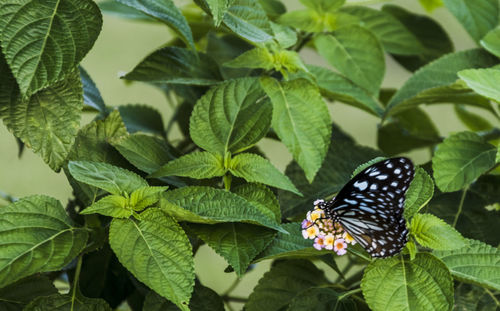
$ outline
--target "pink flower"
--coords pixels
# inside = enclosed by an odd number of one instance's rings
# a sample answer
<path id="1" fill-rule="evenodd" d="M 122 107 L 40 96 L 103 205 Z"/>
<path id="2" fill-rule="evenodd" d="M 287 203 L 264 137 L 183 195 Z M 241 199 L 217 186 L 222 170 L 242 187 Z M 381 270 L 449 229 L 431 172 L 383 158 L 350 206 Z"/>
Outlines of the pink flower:
<path id="1" fill-rule="evenodd" d="M 338 255 L 344 255 L 346 252 L 347 245 L 344 239 L 340 238 L 342 239 L 339 239 L 335 240 L 333 249 L 337 254 Z"/>
<path id="2" fill-rule="evenodd" d="M 324 242 L 324 236 L 319 236 L 315 238 L 313 247 L 317 249 L 318 250 L 320 250 L 325 247 Z"/>

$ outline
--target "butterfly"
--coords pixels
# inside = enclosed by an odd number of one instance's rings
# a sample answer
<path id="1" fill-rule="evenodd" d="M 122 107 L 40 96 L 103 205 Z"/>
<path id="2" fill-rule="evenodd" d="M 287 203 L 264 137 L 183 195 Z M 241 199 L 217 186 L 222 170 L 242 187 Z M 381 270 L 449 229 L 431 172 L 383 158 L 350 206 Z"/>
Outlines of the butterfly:
<path id="1" fill-rule="evenodd" d="M 406 193 L 415 174 L 415 168 L 410 159 L 403 157 L 397 157 L 378 162 L 364 169 L 349 181 L 332 200 L 319 202 L 318 207 L 323 210 L 326 218 L 332 219 L 335 223 L 339 223 L 345 231 L 373 257 L 390 257 L 400 252 L 408 240 L 408 232 L 403 215 Z"/>

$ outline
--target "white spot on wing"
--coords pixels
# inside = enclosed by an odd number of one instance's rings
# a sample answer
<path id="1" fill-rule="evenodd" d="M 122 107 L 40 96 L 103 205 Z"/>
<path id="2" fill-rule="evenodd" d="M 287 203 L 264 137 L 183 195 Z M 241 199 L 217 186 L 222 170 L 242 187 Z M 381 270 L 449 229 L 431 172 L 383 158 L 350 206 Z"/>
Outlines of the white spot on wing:
<path id="1" fill-rule="evenodd" d="M 376 179 L 383 180 L 387 179 L 388 175 L 384 175 L 386 174 L 382 175 L 378 175 L 376 178 Z"/>
<path id="2" fill-rule="evenodd" d="M 362 191 L 366 189 L 368 186 L 368 182 L 366 181 L 361 181 L 363 182 L 357 181 L 356 181 L 353 186 L 357 188 Z"/>

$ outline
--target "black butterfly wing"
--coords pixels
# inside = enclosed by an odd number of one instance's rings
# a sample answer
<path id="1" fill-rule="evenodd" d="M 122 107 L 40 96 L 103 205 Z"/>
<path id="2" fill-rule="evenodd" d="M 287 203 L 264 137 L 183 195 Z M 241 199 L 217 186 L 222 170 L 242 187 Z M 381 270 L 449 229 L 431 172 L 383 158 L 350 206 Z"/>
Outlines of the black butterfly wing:
<path id="1" fill-rule="evenodd" d="M 415 169 L 413 163 L 408 158 L 400 157 L 378 162 L 362 171 L 349 181 L 332 201 L 327 204 L 327 214 L 342 225 L 345 230 L 374 257 L 388 257 L 400 252 L 406 243 L 408 232 L 403 215 L 404 206 L 406 193 L 414 176 Z"/>

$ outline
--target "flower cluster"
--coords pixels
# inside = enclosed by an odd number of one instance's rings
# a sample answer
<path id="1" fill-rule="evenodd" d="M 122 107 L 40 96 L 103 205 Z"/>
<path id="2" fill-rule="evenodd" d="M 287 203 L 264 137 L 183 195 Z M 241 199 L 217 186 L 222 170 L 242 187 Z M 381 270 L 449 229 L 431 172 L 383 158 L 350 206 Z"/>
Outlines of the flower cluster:
<path id="1" fill-rule="evenodd" d="M 318 250 L 326 249 L 335 251 L 339 255 L 345 255 L 348 243 L 354 245 L 356 242 L 348 233 L 344 231 L 342 227 L 339 223 L 335 223 L 332 219 L 325 217 L 325 211 L 318 206 L 321 203 L 325 201 L 321 200 L 316 200 L 314 203 L 314 210 L 308 212 L 306 218 L 302 222 L 302 234 L 305 239 L 314 239 L 314 247 Z"/>

